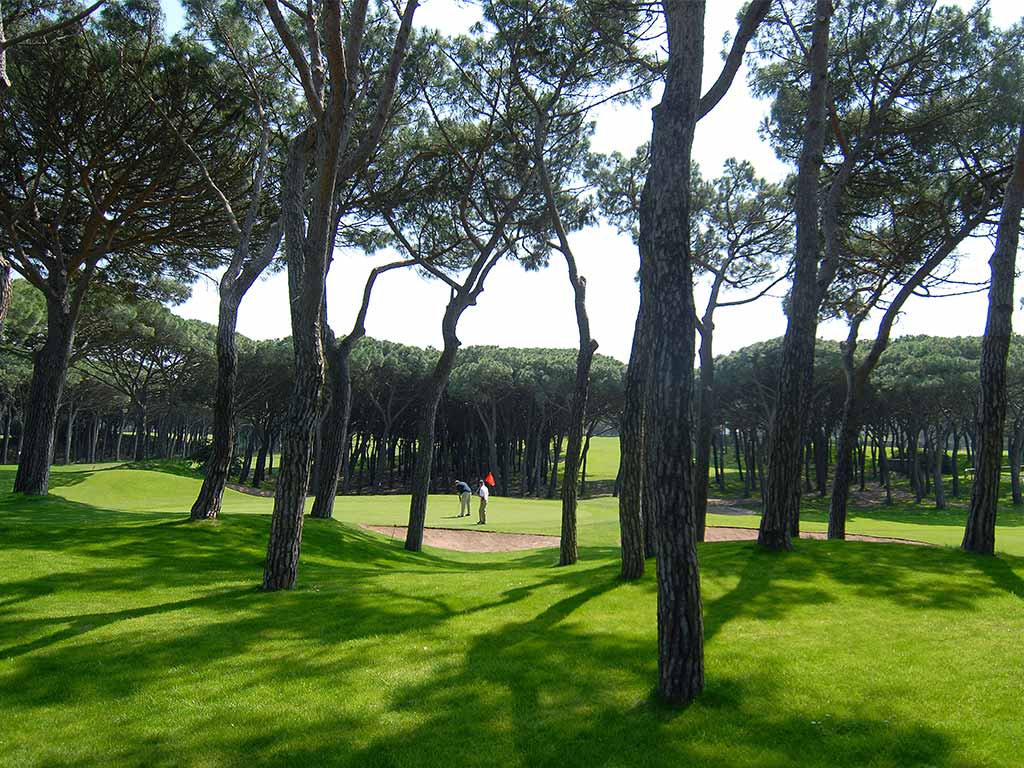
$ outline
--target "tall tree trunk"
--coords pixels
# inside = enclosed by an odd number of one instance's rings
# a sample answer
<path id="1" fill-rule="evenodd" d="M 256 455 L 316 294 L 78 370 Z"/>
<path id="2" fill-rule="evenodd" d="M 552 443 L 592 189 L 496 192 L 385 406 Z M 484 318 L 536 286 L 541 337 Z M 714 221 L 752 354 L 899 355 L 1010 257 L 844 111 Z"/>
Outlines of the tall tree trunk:
<path id="1" fill-rule="evenodd" d="M 333 245 L 334 234 L 331 230 L 337 148 L 328 146 L 332 140 L 322 121 L 309 130 L 315 132 L 316 167 L 313 200 L 306 231 L 305 171 L 309 149 L 306 134 L 301 134 L 292 142 L 282 183 L 281 200 L 285 237 L 294 359 L 294 380 L 282 429 L 282 451 L 263 578 L 263 590 L 291 589 L 297 577 L 306 494 L 308 489 L 313 432 L 319 416 L 320 395 L 324 377 L 324 357 L 321 328 L 328 249 Z"/>
<path id="2" fill-rule="evenodd" d="M 956 499 L 960 498 L 959 465 L 959 450 L 960 434 L 959 427 L 954 424 L 952 438 L 951 467 L 951 481 L 952 485 L 951 489 L 953 498 Z"/>
<path id="3" fill-rule="evenodd" d="M 12 298 L 12 292 L 11 269 L 9 262 L 4 255 L 0 252 L 0 336 L 2 336 L 3 328 Z M 0 38 L 2 38 L 2 19 L 0 19 Z"/>
<path id="4" fill-rule="evenodd" d="M 933 441 L 933 478 L 936 508 L 937 510 L 946 509 L 942 469 L 942 462 L 944 454 L 944 449 L 945 435 L 940 425 L 936 425 L 935 430 L 935 437 Z"/>
<path id="5" fill-rule="evenodd" d="M 643 577 L 645 561 L 644 528 L 652 524 L 644 518 L 650 512 L 643 507 L 644 488 L 644 406 L 646 399 L 646 363 L 643 359 L 644 349 L 641 345 L 643 316 L 642 307 L 636 321 L 630 357 L 626 372 L 623 410 L 620 425 L 620 458 L 622 479 L 618 502 L 623 580 L 634 580 Z"/>
<path id="6" fill-rule="evenodd" d="M 497 439 L 498 441 L 497 416 L 497 405 L 493 399 L 489 404 L 489 413 L 485 414 L 478 405 L 474 404 L 474 408 L 484 428 L 487 438 L 487 452 L 488 458 L 487 471 L 495 475 L 495 488 L 499 485 L 505 485 L 502 469 L 499 465 Z"/>
<path id="7" fill-rule="evenodd" d="M 259 447 L 253 472 L 252 485 L 253 488 L 259 488 L 264 482 L 266 475 L 266 462 L 271 449 L 272 434 L 271 423 L 272 416 L 267 415 L 264 421 L 261 431 Z"/>
<path id="8" fill-rule="evenodd" d="M 866 382 L 866 375 L 862 368 L 854 368 L 855 344 L 848 344 L 844 350 L 843 361 L 846 385 L 846 390 L 841 417 L 829 512 L 828 539 L 845 539 L 848 509 L 849 487 L 852 477 L 852 453 L 855 447 L 860 429 L 860 409 Z"/>
<path id="9" fill-rule="evenodd" d="M 330 405 L 324 419 L 326 427 L 325 438 L 321 456 L 323 467 L 315 493 L 311 516 L 320 519 L 328 519 L 332 517 L 338 482 L 341 474 L 346 445 L 349 441 L 349 424 L 351 413 L 351 384 L 349 359 L 352 344 L 343 339 L 333 351 L 329 359 L 328 373 L 331 390 Z"/>
<path id="10" fill-rule="evenodd" d="M 125 415 L 123 412 L 117 430 L 115 453 L 115 460 L 120 463 L 121 460 L 122 446 L 125 426 Z"/>
<path id="11" fill-rule="evenodd" d="M 9 405 L 5 410 L 4 435 L 2 450 L 0 454 L 0 464 L 8 465 L 10 439 L 14 421 L 14 405 Z"/>
<path id="12" fill-rule="evenodd" d="M 987 320 L 983 343 L 980 375 L 981 393 L 977 414 L 977 443 L 974 481 L 965 532 L 962 545 L 965 550 L 983 554 L 994 554 L 996 520 L 1002 462 L 1003 430 L 1007 404 L 1006 377 L 1007 360 L 1012 331 L 1013 294 L 1022 206 L 1024 202 L 1024 123 L 1020 129 L 1011 177 L 1006 188 L 994 252 L 990 260 L 991 279 Z"/>
<path id="13" fill-rule="evenodd" d="M 580 346 L 577 358 L 576 377 L 567 433 L 568 437 L 564 463 L 561 493 L 562 511 L 559 565 L 570 565 L 577 562 L 578 555 L 576 515 L 577 509 L 577 480 L 580 463 L 588 394 L 591 363 L 598 344 L 589 335 L 589 325 L 584 304 L 585 280 L 581 275 L 578 281 L 580 286 L 576 293 L 577 316 L 580 330 Z"/>
<path id="14" fill-rule="evenodd" d="M 818 268 L 821 252 L 819 185 L 827 125 L 826 106 L 828 87 L 828 55 L 832 0 L 816 0 L 809 61 L 811 73 L 802 150 L 795 191 L 796 235 L 794 275 L 787 308 L 787 329 L 783 340 L 777 396 L 768 439 L 769 460 L 764 502 L 758 540 L 760 547 L 770 550 L 791 550 L 791 523 L 798 518 L 800 492 L 799 475 L 804 413 L 811 394 L 818 310 L 822 293 L 818 285 Z"/>
<path id="15" fill-rule="evenodd" d="M 64 464 L 69 466 L 72 462 L 72 451 L 74 428 L 77 412 L 73 400 L 69 400 L 67 404 L 67 411 L 64 453 Z"/>
<path id="16" fill-rule="evenodd" d="M 557 434 L 554 439 L 554 449 L 553 460 L 551 470 L 549 477 L 546 498 L 553 499 L 558 488 L 558 478 L 559 474 L 558 469 L 562 454 L 562 448 L 564 437 L 562 434 Z"/>
<path id="17" fill-rule="evenodd" d="M 48 492 L 50 468 L 53 458 L 57 418 L 73 344 L 75 315 L 69 308 L 67 285 L 62 275 L 56 271 L 48 280 L 55 295 L 47 296 L 47 330 L 44 345 L 34 354 L 32 375 L 27 406 L 24 411 L 21 435 L 19 463 L 13 490 L 29 495 L 42 496 Z"/>
<path id="18" fill-rule="evenodd" d="M 241 486 L 247 483 L 252 467 L 256 438 L 256 429 L 254 425 L 250 425 L 246 437 L 244 454 L 239 473 L 238 481 Z"/>
<path id="19" fill-rule="evenodd" d="M 700 361 L 696 445 L 696 460 L 694 466 L 694 512 L 697 528 L 696 536 L 698 541 L 704 541 L 707 511 L 710 455 L 712 446 L 714 395 L 713 323 L 710 313 L 706 313 L 701 323 L 699 357 Z"/>
<path id="20" fill-rule="evenodd" d="M 442 321 L 443 348 L 424 392 L 420 415 L 417 421 L 417 437 L 411 502 L 405 549 L 409 551 L 419 552 L 422 548 L 427 502 L 429 493 L 434 452 L 435 423 L 439 403 L 449 380 L 460 344 L 456 334 L 458 320 L 468 304 L 461 296 L 455 295 L 449 303 Z"/>
<path id="21" fill-rule="evenodd" d="M 238 304 L 222 282 L 216 342 L 216 351 L 218 367 L 213 412 L 213 438 L 210 455 L 205 468 L 205 475 L 197 498 L 191 508 L 190 519 L 194 521 L 218 519 L 220 513 L 223 495 L 231 464 L 232 450 L 235 440 L 235 415 L 234 394 L 236 386 L 238 358 L 235 333 L 237 325 Z"/>
<path id="22" fill-rule="evenodd" d="M 704 43 L 704 2 L 664 2 L 669 45 L 665 84 L 661 101 L 653 110 L 650 168 L 640 200 L 641 303 L 647 316 L 641 331 L 649 373 L 645 419 L 646 481 L 654 507 L 656 529 L 658 601 L 658 694 L 669 705 L 686 705 L 704 689 L 703 624 L 693 491 L 691 404 L 692 400 L 695 320 L 693 299 L 690 227 L 692 214 L 691 153 L 699 109 Z"/>
<path id="23" fill-rule="evenodd" d="M 99 414 L 94 412 L 92 421 L 89 446 L 89 463 L 93 464 L 97 463 L 97 450 L 101 427 L 101 419 Z"/>
<path id="24" fill-rule="evenodd" d="M 586 431 L 581 454 L 579 492 L 579 497 L 586 497 L 587 466 L 589 451 L 594 430 L 596 426 L 596 422 L 591 422 Z"/>
<path id="25" fill-rule="evenodd" d="M 910 452 L 910 469 L 912 484 L 915 494 L 917 503 L 921 502 L 925 493 L 922 475 L 920 451 L 918 449 L 919 428 L 915 425 L 910 428 L 908 435 Z"/>
<path id="26" fill-rule="evenodd" d="M 146 448 L 146 441 L 148 434 L 148 429 L 146 423 L 146 407 L 145 402 L 141 401 L 136 403 L 135 424 L 135 430 L 132 454 L 133 461 L 140 461 L 144 459 Z"/>
<path id="27" fill-rule="evenodd" d="M 534 497 L 539 498 L 543 495 L 542 480 L 542 468 L 545 451 L 545 447 L 550 441 L 550 437 L 546 431 L 546 419 L 542 418 L 538 423 L 535 441 L 535 450 L 533 456 L 533 463 L 531 485 L 531 493 Z"/>
<path id="28" fill-rule="evenodd" d="M 1022 452 L 1024 452 L 1024 419 L 1017 419 L 1014 423 L 1009 446 L 1008 457 L 1010 469 L 1011 489 L 1012 505 L 1017 506 L 1024 504 L 1024 498 L 1022 498 L 1020 473 Z"/>
<path id="29" fill-rule="evenodd" d="M 866 466 L 866 461 L 868 446 L 868 434 L 866 430 L 861 430 L 861 437 L 858 461 L 860 474 L 859 490 L 862 492 L 866 490 L 865 470 Z"/>

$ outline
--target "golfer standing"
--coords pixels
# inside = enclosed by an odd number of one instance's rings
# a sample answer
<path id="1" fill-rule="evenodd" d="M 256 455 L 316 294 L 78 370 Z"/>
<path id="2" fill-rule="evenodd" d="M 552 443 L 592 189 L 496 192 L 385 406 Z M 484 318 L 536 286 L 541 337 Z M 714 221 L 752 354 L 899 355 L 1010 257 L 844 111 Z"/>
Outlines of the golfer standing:
<path id="1" fill-rule="evenodd" d="M 486 524 L 486 511 L 489 495 L 489 490 L 486 483 L 482 480 L 480 480 L 478 490 L 477 492 L 480 498 L 479 509 L 479 515 L 478 524 Z"/>
<path id="2" fill-rule="evenodd" d="M 472 489 L 466 482 L 459 480 L 455 483 L 456 491 L 460 498 L 460 512 L 458 517 L 469 517 L 471 514 L 471 503 Z"/>

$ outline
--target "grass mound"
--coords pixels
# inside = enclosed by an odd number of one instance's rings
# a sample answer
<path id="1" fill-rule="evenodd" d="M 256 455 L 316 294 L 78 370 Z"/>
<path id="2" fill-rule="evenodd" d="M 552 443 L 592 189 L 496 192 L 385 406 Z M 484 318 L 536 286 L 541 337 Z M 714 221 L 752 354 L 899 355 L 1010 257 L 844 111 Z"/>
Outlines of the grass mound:
<path id="1" fill-rule="evenodd" d="M 793 554 L 767 556 L 745 542 L 702 546 L 708 689 L 695 705 L 677 713 L 651 702 L 656 671 L 654 578 L 622 584 L 604 503 L 591 503 L 581 519 L 582 560 L 577 568 L 554 568 L 551 552 L 474 555 L 435 550 L 412 556 L 395 543 L 342 522 L 306 520 L 299 588 L 286 594 L 258 592 L 271 501 L 229 492 L 222 521 L 192 525 L 183 519 L 199 481 L 153 470 L 99 468 L 63 473 L 52 497 L 40 500 L 0 495 L 0 766 L 498 766 L 1013 766 L 1024 749 L 1019 713 L 1024 672 L 1024 558 L 977 558 L 952 550 L 887 545 L 801 541 Z M 557 505 L 501 499 L 505 529 L 557 527 Z M 372 522 L 400 515 L 403 499 L 343 499 L 340 516 Z M 458 513 L 453 499 L 433 502 L 432 519 Z M 0 474 L 0 494 L 9 487 L 10 473 Z"/>

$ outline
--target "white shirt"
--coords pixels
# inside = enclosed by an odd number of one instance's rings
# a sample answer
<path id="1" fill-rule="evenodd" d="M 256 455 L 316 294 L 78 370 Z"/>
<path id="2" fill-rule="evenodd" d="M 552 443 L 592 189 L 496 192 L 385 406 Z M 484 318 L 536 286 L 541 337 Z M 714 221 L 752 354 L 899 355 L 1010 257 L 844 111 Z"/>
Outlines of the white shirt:
<path id="1" fill-rule="evenodd" d="M 478 493 L 482 499 L 487 500 L 489 496 L 489 491 L 485 482 L 480 487 Z"/>

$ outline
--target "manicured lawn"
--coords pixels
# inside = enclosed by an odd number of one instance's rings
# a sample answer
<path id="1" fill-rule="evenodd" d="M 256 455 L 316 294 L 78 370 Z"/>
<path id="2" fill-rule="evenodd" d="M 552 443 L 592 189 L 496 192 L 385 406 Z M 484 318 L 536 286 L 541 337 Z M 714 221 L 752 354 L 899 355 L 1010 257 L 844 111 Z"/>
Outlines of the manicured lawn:
<path id="1" fill-rule="evenodd" d="M 614 480 L 618 474 L 620 446 L 618 437 L 599 436 L 592 438 L 588 451 L 587 462 L 587 480 Z"/>
<path id="2" fill-rule="evenodd" d="M 977 558 L 950 549 L 802 541 L 791 555 L 764 555 L 747 542 L 702 545 L 708 688 L 696 704 L 681 712 L 667 711 L 650 699 L 656 672 L 654 576 L 632 585 L 619 582 L 614 499 L 585 501 L 580 513 L 581 564 L 559 570 L 550 551 L 496 555 L 471 555 L 432 550 L 413 556 L 386 539 L 354 528 L 350 522 L 404 522 L 407 497 L 339 498 L 337 521 L 307 521 L 299 587 L 269 596 L 258 591 L 271 500 L 229 493 L 220 523 L 193 525 L 183 520 L 199 481 L 166 472 L 101 467 L 57 472 L 53 497 L 34 501 L 10 495 L 11 468 L 0 468 L 0 761 L 5 766 L 614 766 L 1017 766 L 1024 751 L 1021 704 L 1024 693 L 1024 557 Z M 558 502 L 494 499 L 489 528 L 557 532 Z M 959 529 L 952 518 L 922 515 L 904 520 L 858 514 L 852 524 L 876 532 L 899 524 L 916 538 L 955 539 Z M 1024 556 L 1020 516 L 1003 515 L 999 539 L 1005 549 Z M 432 500 L 428 524 L 457 524 L 454 497 Z M 729 524 L 755 524 L 756 518 L 722 517 Z"/>

